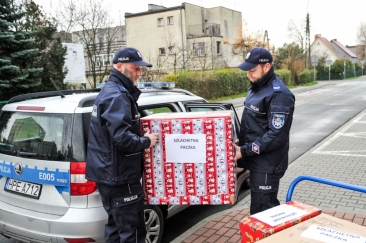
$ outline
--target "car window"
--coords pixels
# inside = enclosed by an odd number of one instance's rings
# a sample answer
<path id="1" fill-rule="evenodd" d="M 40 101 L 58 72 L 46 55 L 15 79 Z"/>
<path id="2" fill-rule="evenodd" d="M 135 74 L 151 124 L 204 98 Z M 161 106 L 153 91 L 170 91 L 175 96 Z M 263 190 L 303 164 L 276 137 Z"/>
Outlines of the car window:
<path id="1" fill-rule="evenodd" d="M 170 106 L 161 106 L 157 107 L 150 107 L 139 111 L 140 115 L 140 117 L 144 117 L 149 115 L 161 113 L 166 113 L 175 112 L 175 110 Z"/>
<path id="2" fill-rule="evenodd" d="M 215 107 L 191 107 L 189 110 L 192 112 L 208 111 L 221 111 L 222 109 L 223 108 Z"/>
<path id="3" fill-rule="evenodd" d="M 1 112 L 0 135 L 0 153 L 9 154 L 21 157 L 29 157 L 44 160 L 58 160 L 63 161 L 68 159 L 70 143 L 71 125 L 72 116 L 68 114 L 48 114 L 32 113 L 10 112 Z"/>

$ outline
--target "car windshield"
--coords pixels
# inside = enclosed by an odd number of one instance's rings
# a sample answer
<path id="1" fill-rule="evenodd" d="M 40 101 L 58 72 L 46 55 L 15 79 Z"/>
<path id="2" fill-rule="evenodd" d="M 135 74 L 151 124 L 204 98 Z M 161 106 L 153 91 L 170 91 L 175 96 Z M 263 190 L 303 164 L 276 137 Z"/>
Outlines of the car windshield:
<path id="1" fill-rule="evenodd" d="M 71 127 L 72 115 L 68 114 L 48 114 L 12 112 L 2 111 L 0 118 L 0 153 L 16 156 L 37 159 L 46 160 L 65 161 L 69 159 L 71 155 Z"/>

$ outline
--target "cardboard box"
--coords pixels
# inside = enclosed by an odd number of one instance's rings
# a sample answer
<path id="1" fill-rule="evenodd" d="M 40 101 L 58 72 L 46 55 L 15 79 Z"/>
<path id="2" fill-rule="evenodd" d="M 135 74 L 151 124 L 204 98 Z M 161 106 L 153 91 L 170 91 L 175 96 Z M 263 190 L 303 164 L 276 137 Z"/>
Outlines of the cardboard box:
<path id="1" fill-rule="evenodd" d="M 235 204 L 236 179 L 233 144 L 236 134 L 234 130 L 234 115 L 232 111 L 207 111 L 209 112 L 169 113 L 161 113 L 141 118 L 141 126 L 144 132 L 148 127 L 151 132 L 159 134 L 159 142 L 155 147 L 144 150 L 144 168 L 143 183 L 147 203 L 157 205 L 166 204 L 177 205 L 190 204 L 194 205 L 211 204 Z"/>
<path id="2" fill-rule="evenodd" d="M 366 227 L 341 219 L 325 214 L 320 215 L 298 224 L 290 228 L 284 230 L 259 242 L 268 243 L 279 243 L 277 242 L 286 243 L 342 243 L 346 242 L 351 243 L 362 243 L 366 242 Z"/>
<path id="3" fill-rule="evenodd" d="M 306 205 L 295 201 L 291 201 L 278 206 L 250 216 L 244 218 L 239 221 L 239 228 L 241 232 L 242 239 L 241 243 L 255 242 L 272 235 L 276 233 L 299 223 L 303 221 L 316 216 L 320 214 L 321 210 L 312 206 Z"/>

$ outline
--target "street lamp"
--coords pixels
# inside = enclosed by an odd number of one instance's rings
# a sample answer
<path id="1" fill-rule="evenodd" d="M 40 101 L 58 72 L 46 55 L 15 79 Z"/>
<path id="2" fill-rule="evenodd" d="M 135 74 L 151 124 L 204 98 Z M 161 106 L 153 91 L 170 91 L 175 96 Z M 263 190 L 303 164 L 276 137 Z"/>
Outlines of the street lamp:
<path id="1" fill-rule="evenodd" d="M 362 77 L 363 75 L 363 71 L 365 60 L 361 60 L 362 68 Z"/>
<path id="2" fill-rule="evenodd" d="M 333 62 L 332 60 L 328 60 L 326 61 L 329 68 L 329 82 L 330 80 L 330 68 Z"/>

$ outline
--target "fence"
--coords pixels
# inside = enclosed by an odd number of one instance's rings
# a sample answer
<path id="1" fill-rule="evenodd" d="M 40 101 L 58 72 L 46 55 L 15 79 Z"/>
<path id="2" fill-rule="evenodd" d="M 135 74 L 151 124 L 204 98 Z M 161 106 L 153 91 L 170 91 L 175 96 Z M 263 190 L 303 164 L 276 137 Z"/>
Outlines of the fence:
<path id="1" fill-rule="evenodd" d="M 362 76 L 363 75 L 362 70 L 361 71 L 351 72 L 345 73 L 345 75 L 342 73 L 336 74 L 331 72 L 329 77 L 329 73 L 317 73 L 316 78 L 316 80 L 341 80 L 349 78 L 354 77 Z"/>

